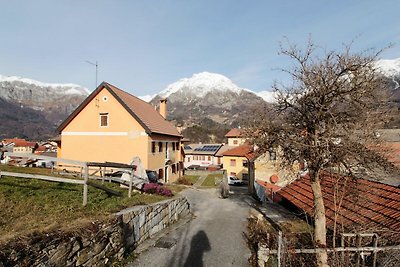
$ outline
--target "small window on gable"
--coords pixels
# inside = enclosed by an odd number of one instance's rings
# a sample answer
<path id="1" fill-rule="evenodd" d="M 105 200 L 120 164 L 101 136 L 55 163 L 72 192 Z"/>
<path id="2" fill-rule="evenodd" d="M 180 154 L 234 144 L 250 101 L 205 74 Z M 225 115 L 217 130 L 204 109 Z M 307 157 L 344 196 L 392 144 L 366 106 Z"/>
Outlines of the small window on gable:
<path id="1" fill-rule="evenodd" d="M 236 166 L 236 160 L 234 159 L 230 159 L 230 166 L 234 166 L 232 167 Z"/>
<path id="2" fill-rule="evenodd" d="M 101 127 L 105 127 L 108 126 L 108 113 L 100 113 L 100 125 Z"/>
<path id="3" fill-rule="evenodd" d="M 233 140 L 233 144 L 236 144 L 234 145 L 238 144 L 238 140 L 234 139 L 236 140 Z"/>

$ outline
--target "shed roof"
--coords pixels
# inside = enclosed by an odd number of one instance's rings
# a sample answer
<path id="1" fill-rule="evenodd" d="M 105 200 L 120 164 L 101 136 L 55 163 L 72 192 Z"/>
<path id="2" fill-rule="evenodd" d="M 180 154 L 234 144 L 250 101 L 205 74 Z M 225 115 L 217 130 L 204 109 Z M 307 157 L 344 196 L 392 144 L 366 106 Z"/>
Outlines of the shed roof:
<path id="1" fill-rule="evenodd" d="M 237 128 L 234 128 L 230 130 L 225 136 L 226 137 L 240 137 L 242 134 L 241 130 Z"/>
<path id="2" fill-rule="evenodd" d="M 222 153 L 223 156 L 232 156 L 245 157 L 249 160 L 251 160 L 255 157 L 255 153 L 254 152 L 253 147 L 248 144 L 245 144 L 238 146 L 228 150 Z"/>
<path id="3" fill-rule="evenodd" d="M 333 229 L 335 222 L 335 214 L 337 214 L 336 222 L 338 226 L 342 226 L 348 230 L 359 228 L 368 229 L 371 231 L 385 229 L 392 233 L 397 232 L 397 236 L 391 236 L 400 241 L 400 232 L 397 231 L 400 227 L 400 188 L 364 179 L 352 179 L 352 178 L 324 172 L 321 176 L 321 185 L 326 212 L 326 223 L 328 228 Z M 299 208 L 303 210 L 310 216 L 313 214 L 313 195 L 309 177 L 305 176 L 296 180 L 279 191 L 278 194 Z M 343 198 L 340 207 L 339 205 L 341 197 Z M 338 201 L 335 202 L 335 196 Z"/>
<path id="4" fill-rule="evenodd" d="M 83 102 L 57 129 L 59 133 L 70 123 L 101 90 L 105 89 L 109 91 L 117 100 L 141 126 L 145 129 L 146 133 L 150 134 L 154 133 L 167 135 L 179 137 L 183 137 L 181 135 L 173 125 L 162 117 L 159 112 L 157 112 L 153 106 L 146 102 L 122 90 L 111 84 L 106 82 L 102 82 L 95 91 L 90 94 Z"/>

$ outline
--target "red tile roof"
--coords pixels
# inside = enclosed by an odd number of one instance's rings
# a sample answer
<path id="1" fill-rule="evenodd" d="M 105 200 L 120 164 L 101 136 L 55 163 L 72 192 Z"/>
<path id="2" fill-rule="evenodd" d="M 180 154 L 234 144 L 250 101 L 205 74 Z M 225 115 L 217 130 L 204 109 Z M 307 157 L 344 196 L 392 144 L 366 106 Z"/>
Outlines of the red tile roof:
<path id="1" fill-rule="evenodd" d="M 181 135 L 173 125 L 162 117 L 159 112 L 157 112 L 153 106 L 146 102 L 106 82 L 104 82 L 97 87 L 97 88 L 56 130 L 61 133 L 61 132 L 73 119 L 101 90 L 105 89 L 109 91 L 119 102 L 138 122 L 145 129 L 146 133 L 150 134 L 154 133 L 173 136 L 182 137 Z"/>
<path id="2" fill-rule="evenodd" d="M 25 140 L 20 140 L 22 141 L 18 141 L 14 142 L 14 147 L 32 147 L 32 148 L 36 146 L 38 144 L 34 142 L 30 142 Z"/>
<path id="3" fill-rule="evenodd" d="M 400 241 L 400 233 L 398 230 L 400 227 L 400 188 L 376 182 L 363 179 L 354 180 L 349 177 L 337 176 L 324 172 L 321 176 L 321 184 L 326 212 L 327 224 L 328 228 L 333 229 L 335 221 L 335 214 L 339 215 L 336 220 L 338 226 L 342 226 L 349 230 L 356 228 L 361 228 L 373 231 L 377 229 L 397 233 L 390 237 Z M 311 217 L 313 213 L 313 195 L 309 178 L 310 177 L 306 176 L 296 180 L 279 191 L 278 194 L 299 208 L 303 210 Z M 341 197 L 343 197 L 341 205 L 339 206 Z"/>
<path id="4" fill-rule="evenodd" d="M 17 138 L 14 138 L 10 139 L 3 139 L 2 143 L 6 145 L 13 143 L 16 144 L 14 143 L 22 142 L 26 142 L 26 140 L 24 139 Z"/>
<path id="5" fill-rule="evenodd" d="M 240 129 L 234 128 L 230 130 L 225 136 L 226 137 L 240 137 L 242 134 Z"/>
<path id="6" fill-rule="evenodd" d="M 238 146 L 228 150 L 222 153 L 223 156 L 232 156 L 245 157 L 249 160 L 251 160 L 255 157 L 255 153 L 254 152 L 253 147 L 247 144 L 243 144 L 243 145 Z"/>

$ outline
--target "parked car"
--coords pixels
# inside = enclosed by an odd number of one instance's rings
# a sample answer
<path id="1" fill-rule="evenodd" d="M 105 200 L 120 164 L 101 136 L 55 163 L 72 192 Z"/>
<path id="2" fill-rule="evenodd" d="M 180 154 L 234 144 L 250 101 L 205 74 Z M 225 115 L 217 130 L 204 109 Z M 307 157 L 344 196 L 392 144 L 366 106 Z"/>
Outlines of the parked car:
<path id="1" fill-rule="evenodd" d="M 146 170 L 147 175 L 150 182 L 153 183 L 157 183 L 161 184 L 163 183 L 158 180 L 158 176 L 156 172 L 151 170 Z"/>
<path id="2" fill-rule="evenodd" d="M 229 176 L 228 179 L 228 184 L 231 185 L 243 185 L 244 183 L 244 182 L 236 177 L 233 176 Z"/>

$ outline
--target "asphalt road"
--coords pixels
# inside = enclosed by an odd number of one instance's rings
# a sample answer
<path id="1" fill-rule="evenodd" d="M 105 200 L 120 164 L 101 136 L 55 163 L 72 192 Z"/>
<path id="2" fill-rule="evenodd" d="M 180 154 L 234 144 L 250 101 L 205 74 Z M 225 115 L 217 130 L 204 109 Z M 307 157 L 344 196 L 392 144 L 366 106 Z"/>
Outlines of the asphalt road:
<path id="1" fill-rule="evenodd" d="M 252 201 L 251 197 L 245 195 L 246 187 L 231 187 L 233 193 L 228 199 L 220 199 L 216 189 L 188 189 L 181 193 L 188 198 L 194 218 L 189 221 L 172 230 L 156 241 L 156 245 L 139 254 L 135 260 L 127 265 L 128 267 L 139 266 L 193 267 L 208 266 L 222 267 L 225 266 L 249 266 L 248 261 L 250 253 L 243 234 L 246 230 L 247 224 L 247 218 L 250 212 L 250 207 L 248 203 Z"/>

